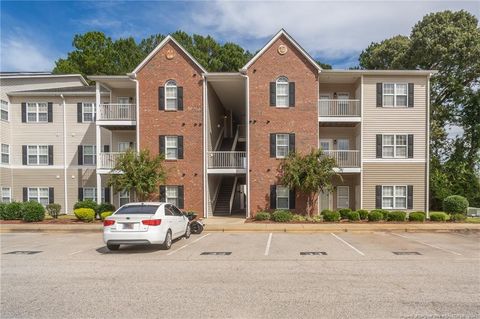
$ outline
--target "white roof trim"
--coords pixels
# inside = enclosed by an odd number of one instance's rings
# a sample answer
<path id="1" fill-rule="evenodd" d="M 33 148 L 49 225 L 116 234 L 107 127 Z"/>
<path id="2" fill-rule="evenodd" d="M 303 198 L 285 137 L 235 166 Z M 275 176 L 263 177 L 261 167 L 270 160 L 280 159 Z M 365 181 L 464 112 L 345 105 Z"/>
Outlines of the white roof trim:
<path id="1" fill-rule="evenodd" d="M 341 75 L 339 74 L 370 75 L 431 75 L 439 72 L 436 70 L 378 70 L 358 69 L 353 70 L 331 69 L 326 70 L 321 70 L 323 75 L 331 74 L 335 75 L 336 74 Z"/>
<path id="2" fill-rule="evenodd" d="M 8 92 L 7 95 L 12 96 L 62 96 L 60 95 L 69 96 L 95 96 L 95 92 L 70 92 L 66 91 L 64 92 L 30 92 L 14 91 L 12 92 Z M 102 92 L 99 94 L 104 95 L 108 95 L 111 93 L 109 92 Z"/>
<path id="3" fill-rule="evenodd" d="M 86 86 L 88 86 L 88 84 L 84 78 L 81 74 L 51 74 L 31 75 L 24 74 L 20 75 L 1 75 L 0 78 L 8 79 L 15 78 L 52 78 L 73 77 L 78 77 L 82 83 Z"/>
<path id="4" fill-rule="evenodd" d="M 164 45 L 170 41 L 174 42 L 195 64 L 200 68 L 203 73 L 207 73 L 207 72 L 203 66 L 191 55 L 170 35 L 167 35 L 164 40 L 162 40 L 160 44 L 138 65 L 132 73 L 135 74 L 139 72 L 145 65 Z"/>
<path id="5" fill-rule="evenodd" d="M 321 71 L 323 69 L 318 64 L 289 34 L 283 29 L 281 29 L 259 52 L 249 61 L 248 61 L 246 65 L 242 67 L 241 71 L 246 71 L 264 52 L 279 38 L 283 35 L 284 36 L 303 54 L 312 65 L 314 65 L 317 70 Z"/>

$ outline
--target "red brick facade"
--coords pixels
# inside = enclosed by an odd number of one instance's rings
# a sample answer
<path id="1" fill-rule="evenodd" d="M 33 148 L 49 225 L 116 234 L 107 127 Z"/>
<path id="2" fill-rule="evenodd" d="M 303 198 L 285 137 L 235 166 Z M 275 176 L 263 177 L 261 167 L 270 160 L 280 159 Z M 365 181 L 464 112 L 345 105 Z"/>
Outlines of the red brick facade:
<path id="1" fill-rule="evenodd" d="M 269 137 L 270 133 L 295 133 L 295 149 L 302 154 L 318 147 L 318 113 L 317 109 L 318 91 L 318 71 L 286 37 L 282 36 L 267 49 L 246 71 L 249 77 L 250 115 L 250 210 L 252 217 L 258 211 L 270 208 L 270 185 L 278 184 L 278 168 L 281 160 L 270 157 L 270 144 Z M 275 82 L 279 76 L 286 76 L 290 82 L 295 82 L 295 107 L 283 108 L 270 107 L 269 96 L 269 82 Z M 306 212 L 306 197 L 297 193 L 295 212 L 302 213 Z M 287 52 L 282 56 L 278 51 L 278 47 L 283 44 L 288 48 Z"/>
<path id="2" fill-rule="evenodd" d="M 139 121 L 140 149 L 149 149 L 152 154 L 159 154 L 159 135 L 183 135 L 184 158 L 173 161 L 166 161 L 166 167 L 168 171 L 168 177 L 166 185 L 184 185 L 184 209 L 198 212 L 201 217 L 204 211 L 203 196 L 203 91 L 202 71 L 173 41 L 169 41 L 153 56 L 137 74 L 137 78 L 139 82 L 139 104 L 140 112 Z M 159 110 L 158 88 L 165 85 L 168 80 L 175 80 L 178 86 L 183 87 L 183 111 L 171 111 Z M 172 59 L 167 59 L 167 51 L 169 56 L 174 55 Z"/>

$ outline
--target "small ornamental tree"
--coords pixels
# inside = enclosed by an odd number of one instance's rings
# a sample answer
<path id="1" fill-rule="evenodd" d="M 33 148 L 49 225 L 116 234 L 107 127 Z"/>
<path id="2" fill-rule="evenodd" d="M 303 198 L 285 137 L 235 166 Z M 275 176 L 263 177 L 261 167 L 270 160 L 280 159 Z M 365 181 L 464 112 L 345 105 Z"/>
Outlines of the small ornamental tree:
<path id="1" fill-rule="evenodd" d="M 290 153 L 286 159 L 280 164 L 281 178 L 281 183 L 291 189 L 295 189 L 307 196 L 307 211 L 310 217 L 313 215 L 319 192 L 323 191 L 329 193 L 332 189 L 332 178 L 339 175 L 334 170 L 336 163 L 334 159 L 323 154 L 322 150 L 311 150 L 310 153 L 304 155 L 294 152 Z"/>
<path id="2" fill-rule="evenodd" d="M 150 195 L 156 191 L 158 186 L 166 181 L 166 171 L 163 166 L 164 157 L 163 155 L 151 156 L 149 150 L 142 150 L 138 154 L 132 150 L 128 150 L 118 158 L 112 171 L 122 172 L 122 174 L 111 174 L 108 184 L 114 188 L 117 192 L 129 191 L 133 192 L 136 200 L 141 201 L 147 200 Z"/>

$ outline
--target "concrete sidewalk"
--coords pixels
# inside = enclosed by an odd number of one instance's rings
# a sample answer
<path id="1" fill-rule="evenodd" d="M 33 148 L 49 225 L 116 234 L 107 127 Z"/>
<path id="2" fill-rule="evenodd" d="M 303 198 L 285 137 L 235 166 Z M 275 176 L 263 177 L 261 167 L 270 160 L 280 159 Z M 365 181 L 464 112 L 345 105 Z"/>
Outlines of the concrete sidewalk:
<path id="1" fill-rule="evenodd" d="M 376 224 L 372 223 L 329 223 L 307 224 L 257 223 L 246 223 L 238 221 L 228 223 L 213 219 L 209 219 L 204 221 L 206 225 L 204 231 L 227 232 L 376 232 L 380 231 L 429 232 L 480 232 L 480 224 L 462 223 L 380 223 Z M 26 224 L 0 224 L 0 232 L 71 232 L 75 233 L 84 232 L 102 232 L 102 224 Z"/>

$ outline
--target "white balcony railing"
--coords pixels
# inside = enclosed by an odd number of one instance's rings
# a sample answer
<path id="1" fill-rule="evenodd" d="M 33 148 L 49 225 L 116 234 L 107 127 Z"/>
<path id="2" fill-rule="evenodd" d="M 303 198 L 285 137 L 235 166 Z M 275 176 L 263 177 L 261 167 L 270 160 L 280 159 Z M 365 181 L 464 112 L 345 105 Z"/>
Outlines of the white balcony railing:
<path id="1" fill-rule="evenodd" d="M 360 100 L 335 99 L 334 99 L 323 99 L 318 101 L 318 111 L 320 117 L 356 117 L 361 116 L 361 105 Z"/>
<path id="2" fill-rule="evenodd" d="M 208 168 L 215 169 L 242 169 L 246 168 L 246 151 L 209 151 L 207 155 L 208 155 Z"/>
<path id="3" fill-rule="evenodd" d="M 101 151 L 99 160 L 97 162 L 97 168 L 100 169 L 112 169 L 115 167 L 116 161 L 122 154 L 125 154 L 122 152 L 102 152 Z"/>
<path id="4" fill-rule="evenodd" d="M 356 150 L 323 150 L 324 154 L 335 159 L 336 163 L 339 168 L 356 168 L 360 167 L 360 151 Z"/>
<path id="5" fill-rule="evenodd" d="M 99 113 L 98 120 L 103 121 L 136 121 L 136 104 L 99 104 Z"/>

